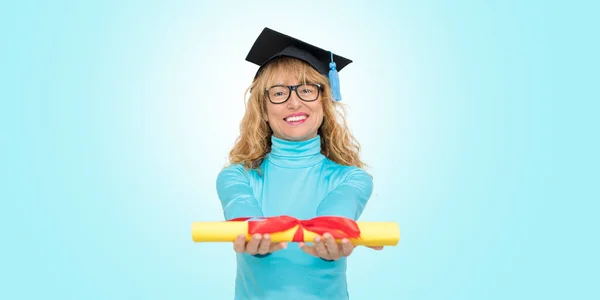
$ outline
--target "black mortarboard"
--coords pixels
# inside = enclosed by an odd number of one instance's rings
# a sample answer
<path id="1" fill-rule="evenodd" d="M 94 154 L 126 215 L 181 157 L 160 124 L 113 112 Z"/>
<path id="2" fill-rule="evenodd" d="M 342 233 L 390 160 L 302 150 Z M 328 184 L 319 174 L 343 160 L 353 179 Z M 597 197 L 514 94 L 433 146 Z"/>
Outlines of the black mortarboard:
<path id="1" fill-rule="evenodd" d="M 341 97 L 339 86 L 339 78 L 337 72 L 352 62 L 352 61 L 328 51 L 291 37 L 268 28 L 264 29 L 256 40 L 248 54 L 246 60 L 259 66 L 258 74 L 263 66 L 270 61 L 275 58 L 283 56 L 293 57 L 305 61 L 313 67 L 320 73 L 329 77 L 334 100 L 339 101 Z"/>

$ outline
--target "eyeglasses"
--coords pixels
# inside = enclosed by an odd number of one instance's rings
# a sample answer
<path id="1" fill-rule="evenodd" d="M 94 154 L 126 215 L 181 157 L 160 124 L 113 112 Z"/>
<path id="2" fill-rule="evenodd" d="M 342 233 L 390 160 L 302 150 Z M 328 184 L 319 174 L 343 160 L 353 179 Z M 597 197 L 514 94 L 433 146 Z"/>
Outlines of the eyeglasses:
<path id="1" fill-rule="evenodd" d="M 307 83 L 306 84 L 294 85 L 295 86 L 276 85 L 266 89 L 267 94 L 269 99 L 271 103 L 276 104 L 281 104 L 287 101 L 290 97 L 292 91 L 295 91 L 298 97 L 302 100 L 306 102 L 311 102 L 317 100 L 323 87 L 319 84 Z"/>

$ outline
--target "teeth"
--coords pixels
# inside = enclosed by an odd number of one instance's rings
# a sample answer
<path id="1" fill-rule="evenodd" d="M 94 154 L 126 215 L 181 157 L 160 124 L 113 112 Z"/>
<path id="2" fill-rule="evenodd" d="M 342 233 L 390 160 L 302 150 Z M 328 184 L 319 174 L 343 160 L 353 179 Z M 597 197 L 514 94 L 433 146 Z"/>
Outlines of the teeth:
<path id="1" fill-rule="evenodd" d="M 287 118 L 286 117 L 286 121 L 291 122 L 295 122 L 306 119 L 308 117 L 305 115 L 301 115 L 303 116 L 295 116 Z"/>

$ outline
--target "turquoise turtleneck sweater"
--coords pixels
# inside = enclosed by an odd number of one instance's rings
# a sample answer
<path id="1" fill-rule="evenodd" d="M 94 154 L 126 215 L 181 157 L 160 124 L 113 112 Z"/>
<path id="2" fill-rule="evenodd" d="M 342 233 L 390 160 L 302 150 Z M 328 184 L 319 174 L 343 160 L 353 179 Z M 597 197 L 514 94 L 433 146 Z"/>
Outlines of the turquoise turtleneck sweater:
<path id="1" fill-rule="evenodd" d="M 321 154 L 320 136 L 304 141 L 288 141 L 271 136 L 272 148 L 260 167 L 260 173 L 255 170 L 246 170 L 239 164 L 230 165 L 220 172 L 217 179 L 217 191 L 227 220 L 240 217 L 263 217 L 287 215 L 302 219 L 309 219 L 318 216 L 340 216 L 357 220 L 371 195 L 373 186 L 371 176 L 360 168 L 339 165 Z M 235 300 L 250 299 L 292 299 L 296 300 L 313 299 L 348 299 L 346 280 L 346 257 L 335 261 L 327 261 L 307 254 L 300 249 L 297 243 L 289 243 L 287 248 L 265 256 L 253 256 L 247 253 L 237 254 L 237 271 L 235 293 Z"/>

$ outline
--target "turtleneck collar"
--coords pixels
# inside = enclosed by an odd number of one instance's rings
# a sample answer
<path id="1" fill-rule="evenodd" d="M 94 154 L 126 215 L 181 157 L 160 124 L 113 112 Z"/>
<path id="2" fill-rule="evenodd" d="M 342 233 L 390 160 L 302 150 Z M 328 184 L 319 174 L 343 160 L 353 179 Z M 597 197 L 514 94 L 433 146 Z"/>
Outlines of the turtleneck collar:
<path id="1" fill-rule="evenodd" d="M 274 164 L 283 167 L 305 167 L 313 165 L 323 160 L 325 156 L 321 154 L 321 145 L 320 134 L 315 137 L 304 141 L 290 141 L 281 139 L 271 135 L 271 143 L 272 141 L 271 152 L 268 154 L 267 159 Z"/>

